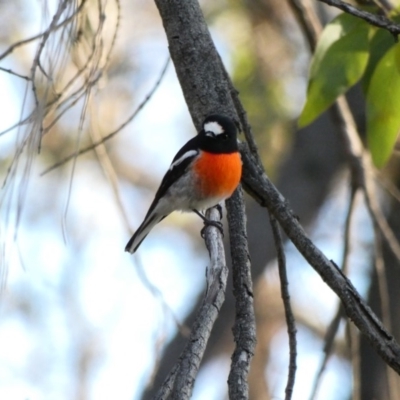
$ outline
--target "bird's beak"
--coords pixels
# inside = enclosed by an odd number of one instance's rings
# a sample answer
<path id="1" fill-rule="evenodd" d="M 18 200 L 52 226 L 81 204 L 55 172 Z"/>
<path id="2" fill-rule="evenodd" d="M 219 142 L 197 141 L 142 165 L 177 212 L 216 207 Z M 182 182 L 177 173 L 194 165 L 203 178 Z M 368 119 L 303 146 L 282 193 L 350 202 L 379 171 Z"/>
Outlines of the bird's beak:
<path id="1" fill-rule="evenodd" d="M 215 134 L 212 132 L 205 132 L 205 136 L 213 138 L 215 138 Z"/>

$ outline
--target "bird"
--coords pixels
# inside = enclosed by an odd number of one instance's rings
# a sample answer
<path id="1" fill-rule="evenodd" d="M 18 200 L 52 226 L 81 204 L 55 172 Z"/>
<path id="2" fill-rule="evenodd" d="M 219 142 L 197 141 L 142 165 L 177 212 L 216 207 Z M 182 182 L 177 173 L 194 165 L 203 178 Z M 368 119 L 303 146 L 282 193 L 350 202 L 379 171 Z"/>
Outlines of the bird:
<path id="1" fill-rule="evenodd" d="M 142 223 L 126 245 L 125 251 L 134 254 L 153 227 L 174 211 L 194 212 L 201 217 L 206 225 L 215 225 L 222 231 L 222 224 L 209 220 L 199 212 L 217 205 L 222 201 L 230 197 L 240 183 L 242 171 L 242 162 L 238 148 L 237 129 L 235 122 L 225 115 L 213 114 L 207 116 L 202 124 L 201 129 L 196 136 L 189 140 L 176 154 L 168 170 L 164 176 L 146 215 Z"/>

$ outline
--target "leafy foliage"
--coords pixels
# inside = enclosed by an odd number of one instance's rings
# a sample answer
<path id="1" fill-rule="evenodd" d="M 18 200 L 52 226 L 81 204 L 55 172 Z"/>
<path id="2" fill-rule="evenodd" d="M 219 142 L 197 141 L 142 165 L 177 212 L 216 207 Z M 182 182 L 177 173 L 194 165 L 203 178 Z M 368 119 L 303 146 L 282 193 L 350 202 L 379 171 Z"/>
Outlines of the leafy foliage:
<path id="1" fill-rule="evenodd" d="M 306 102 L 299 119 L 299 126 L 305 126 L 311 123 L 323 112 L 341 95 L 354 85 L 361 80 L 366 97 L 367 133 L 367 140 L 374 164 L 378 167 L 383 167 L 390 157 L 400 129 L 400 61 L 400 45 L 396 44 L 392 36 L 384 30 L 375 28 L 364 21 L 347 14 L 341 14 L 326 26 L 319 41 L 311 63 L 308 89 Z"/>
<path id="2" fill-rule="evenodd" d="M 332 104 L 338 96 L 344 93 L 360 79 L 367 65 L 369 56 L 368 31 L 368 24 L 362 20 L 353 17 L 347 14 L 341 14 L 326 27 L 318 43 L 316 51 L 311 64 L 309 84 L 306 103 L 299 120 L 300 126 L 304 126 L 309 124 Z"/>
<path id="3" fill-rule="evenodd" d="M 400 47 L 398 43 L 388 51 L 386 53 L 377 64 L 372 75 L 367 94 L 367 106 L 366 110 L 367 122 L 367 138 L 369 146 L 374 163 L 377 167 L 382 167 L 388 159 L 395 143 L 400 129 Z"/>

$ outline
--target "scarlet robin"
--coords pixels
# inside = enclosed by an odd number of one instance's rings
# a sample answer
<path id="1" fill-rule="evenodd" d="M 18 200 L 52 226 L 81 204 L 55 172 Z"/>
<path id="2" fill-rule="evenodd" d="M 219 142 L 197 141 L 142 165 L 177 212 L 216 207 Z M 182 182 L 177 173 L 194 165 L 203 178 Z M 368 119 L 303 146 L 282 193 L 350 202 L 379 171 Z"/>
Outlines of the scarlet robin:
<path id="1" fill-rule="evenodd" d="M 186 211 L 192 211 L 199 215 L 206 223 L 211 223 L 199 212 L 216 205 L 230 197 L 240 182 L 242 169 L 242 164 L 237 142 L 237 129 L 235 123 L 228 117 L 218 114 L 206 116 L 199 134 L 187 142 L 177 153 L 164 177 L 152 203 L 142 223 L 126 246 L 125 250 L 133 254 L 153 227 L 172 212 L 177 210 Z"/>

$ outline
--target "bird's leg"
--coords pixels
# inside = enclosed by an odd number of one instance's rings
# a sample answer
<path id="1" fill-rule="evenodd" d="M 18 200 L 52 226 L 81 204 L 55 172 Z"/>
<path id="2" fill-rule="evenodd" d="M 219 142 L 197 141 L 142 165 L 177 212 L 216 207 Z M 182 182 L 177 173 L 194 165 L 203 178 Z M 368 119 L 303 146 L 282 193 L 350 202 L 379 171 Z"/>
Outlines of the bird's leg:
<path id="1" fill-rule="evenodd" d="M 224 235 L 223 230 L 223 226 L 221 222 L 219 221 L 214 221 L 207 218 L 198 211 L 199 210 L 193 209 L 192 211 L 198 215 L 203 221 L 204 222 L 204 226 L 201 231 L 201 236 L 204 237 L 205 230 L 208 226 L 212 226 L 216 227 L 221 233 L 223 237 Z M 222 217 L 222 210 L 220 207 L 218 210 L 220 213 L 221 219 Z"/>
<path id="2" fill-rule="evenodd" d="M 222 207 L 220 203 L 218 203 L 215 207 L 219 213 L 220 217 L 221 221 L 223 217 L 223 212 Z"/>

